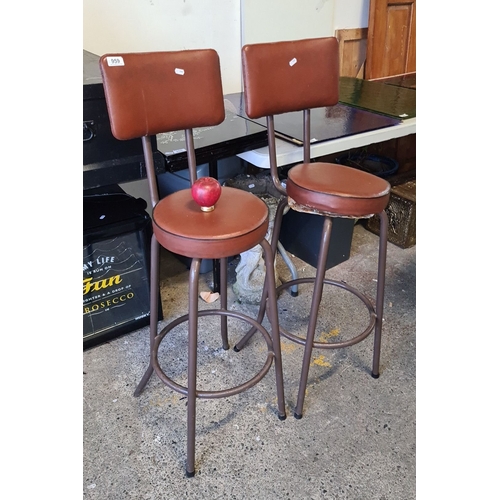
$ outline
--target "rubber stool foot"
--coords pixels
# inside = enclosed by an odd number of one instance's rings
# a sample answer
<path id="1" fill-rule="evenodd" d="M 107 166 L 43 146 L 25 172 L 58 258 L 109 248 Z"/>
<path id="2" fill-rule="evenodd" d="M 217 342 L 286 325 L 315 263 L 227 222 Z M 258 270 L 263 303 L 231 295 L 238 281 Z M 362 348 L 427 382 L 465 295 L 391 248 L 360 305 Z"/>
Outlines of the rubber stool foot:
<path id="1" fill-rule="evenodd" d="M 286 420 L 287 416 L 286 414 L 284 415 L 278 415 L 279 420 L 283 421 Z"/>
<path id="2" fill-rule="evenodd" d="M 294 413 L 294 417 L 299 420 L 302 419 L 302 414 L 300 414 Z"/>
<path id="3" fill-rule="evenodd" d="M 379 378 L 380 374 L 375 374 L 372 372 L 371 374 L 372 378 L 377 379 Z"/>
<path id="4" fill-rule="evenodd" d="M 192 472 L 186 471 L 186 477 L 190 478 L 195 476 L 195 472 L 194 471 Z"/>
<path id="5" fill-rule="evenodd" d="M 239 350 L 236 346 L 232 349 L 236 352 L 240 352 L 240 348 Z"/>

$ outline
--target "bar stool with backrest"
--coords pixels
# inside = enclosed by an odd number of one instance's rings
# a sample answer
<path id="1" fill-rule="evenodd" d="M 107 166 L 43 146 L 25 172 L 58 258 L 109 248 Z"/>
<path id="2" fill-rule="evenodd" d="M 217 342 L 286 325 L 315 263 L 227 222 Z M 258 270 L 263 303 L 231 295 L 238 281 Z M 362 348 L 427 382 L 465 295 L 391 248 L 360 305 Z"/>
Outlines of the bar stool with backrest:
<path id="1" fill-rule="evenodd" d="M 165 385 L 187 397 L 187 453 L 186 474 L 191 478 L 195 472 L 195 423 L 197 398 L 218 398 L 232 396 L 252 387 L 264 377 L 274 363 L 277 389 L 278 417 L 282 420 L 286 418 L 284 398 L 279 329 L 276 302 L 273 252 L 265 237 L 269 222 L 268 206 L 253 194 L 224 186 L 213 211 L 203 211 L 195 202 L 189 189 L 181 190 L 159 200 L 150 137 L 159 133 L 184 130 L 191 185 L 196 181 L 196 162 L 192 128 L 214 126 L 223 122 L 225 115 L 219 59 L 217 52 L 211 49 L 164 52 L 106 54 L 99 59 L 112 133 L 119 141 L 142 137 L 150 196 L 153 207 L 152 216 L 153 233 L 151 249 L 150 332 L 150 363 L 135 392 L 136 397 L 141 393 L 154 371 Z M 223 349 L 228 349 L 228 317 L 247 322 L 253 330 L 259 330 L 267 343 L 268 349 L 264 366 L 246 382 L 231 388 L 215 391 L 197 390 L 197 361 L 198 317 L 210 315 L 220 315 Z M 227 259 L 260 244 L 263 249 L 266 268 L 266 288 L 271 334 L 259 322 L 240 312 L 227 309 Z M 171 252 L 192 258 L 189 275 L 189 312 L 173 321 L 158 333 L 159 267 L 160 245 Z M 188 321 L 188 366 L 187 387 L 181 386 L 165 374 L 158 359 L 158 348 L 168 332 L 185 321 Z M 198 311 L 198 283 L 201 259 L 220 259 L 220 308 Z"/>
<path id="2" fill-rule="evenodd" d="M 277 291 L 302 283 L 314 283 L 310 315 L 305 339 L 281 328 L 281 335 L 304 346 L 303 360 L 295 413 L 295 418 L 302 418 L 304 401 L 311 356 L 313 348 L 332 349 L 350 346 L 364 340 L 374 329 L 374 346 L 372 376 L 378 379 L 379 373 L 387 242 L 387 217 L 385 211 L 390 195 L 390 184 L 376 176 L 354 168 L 323 162 L 311 163 L 310 109 L 337 105 L 339 96 L 339 65 L 338 42 L 334 37 L 246 45 L 242 49 L 243 78 L 246 113 L 252 119 L 267 117 L 267 122 L 271 176 L 275 186 L 283 196 L 276 213 L 272 243 L 273 251 L 276 252 L 284 209 L 287 205 L 293 210 L 322 216 L 324 220 L 316 273 L 314 277 L 293 279 L 281 285 Z M 343 282 L 325 279 L 325 269 L 332 228 L 332 217 L 367 218 L 375 214 L 380 217 L 380 227 L 377 286 L 375 305 L 363 294 Z M 324 284 L 340 287 L 354 294 L 365 304 L 370 316 L 367 329 L 350 339 L 338 343 L 314 341 L 317 320 Z M 274 115 L 297 111 L 303 111 L 303 163 L 294 166 L 288 171 L 285 189 L 280 179 L 277 164 L 274 122 Z M 240 350 L 255 331 L 251 330 L 234 348 Z M 261 303 L 259 318 L 264 314 L 265 304 Z"/>

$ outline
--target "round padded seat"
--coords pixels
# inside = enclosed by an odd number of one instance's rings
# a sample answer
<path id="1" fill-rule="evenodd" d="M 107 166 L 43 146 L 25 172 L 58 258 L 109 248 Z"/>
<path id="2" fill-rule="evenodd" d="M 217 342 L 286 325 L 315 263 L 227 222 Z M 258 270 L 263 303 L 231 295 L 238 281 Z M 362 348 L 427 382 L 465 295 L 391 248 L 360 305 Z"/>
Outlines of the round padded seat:
<path id="1" fill-rule="evenodd" d="M 153 231 L 160 244 L 171 252 L 193 258 L 218 259 L 239 254 L 259 244 L 265 237 L 268 228 L 269 218 L 268 206 L 260 199 L 253 194 L 238 189 L 227 187 L 222 187 L 222 193 L 212 212 L 203 212 L 193 199 L 189 189 L 178 191 L 160 200 L 153 210 Z"/>
<path id="2" fill-rule="evenodd" d="M 288 173 L 287 194 L 294 202 L 321 213 L 325 213 L 343 217 L 367 217 L 380 212 L 385 209 L 390 197 L 390 184 L 385 180 L 372 174 L 350 167 L 328 163 L 319 162 L 295 165 Z"/>

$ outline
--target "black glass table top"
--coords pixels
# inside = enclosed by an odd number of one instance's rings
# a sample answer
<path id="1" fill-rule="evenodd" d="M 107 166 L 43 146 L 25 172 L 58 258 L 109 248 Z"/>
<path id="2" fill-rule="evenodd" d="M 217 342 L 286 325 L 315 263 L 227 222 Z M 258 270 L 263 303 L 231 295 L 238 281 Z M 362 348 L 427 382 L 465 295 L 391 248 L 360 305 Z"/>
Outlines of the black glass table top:
<path id="1" fill-rule="evenodd" d="M 416 73 L 407 74 L 398 76 L 385 78 L 377 80 L 379 82 L 400 87 L 404 87 L 416 90 Z"/>
<path id="2" fill-rule="evenodd" d="M 193 135 L 196 159 L 198 165 L 230 157 L 242 152 L 259 148 L 267 145 L 267 132 L 266 128 L 252 121 L 245 119 L 226 109 L 226 115 L 224 120 L 220 125 L 193 129 Z M 187 153 L 185 149 L 185 131 L 176 131 L 167 133 L 157 134 L 157 148 L 165 157 L 167 170 L 175 171 L 187 168 Z"/>
<path id="3" fill-rule="evenodd" d="M 349 77 L 340 77 L 339 101 L 348 105 L 382 114 L 388 116 L 401 119 L 412 118 L 416 116 L 416 91 L 406 87 L 386 84 L 379 81 L 370 81 Z"/>
<path id="4" fill-rule="evenodd" d="M 400 120 L 367 111 L 340 103 L 335 106 L 311 109 L 311 142 L 317 142 L 335 139 L 399 124 Z M 294 143 L 301 146 L 303 141 L 302 112 L 293 112 L 274 116 L 276 136 Z M 231 110 L 250 121 L 245 112 L 244 97 L 243 93 L 227 94 L 224 98 L 230 103 L 226 107 L 232 106 Z M 265 118 L 252 120 L 264 126 L 267 122 Z"/>

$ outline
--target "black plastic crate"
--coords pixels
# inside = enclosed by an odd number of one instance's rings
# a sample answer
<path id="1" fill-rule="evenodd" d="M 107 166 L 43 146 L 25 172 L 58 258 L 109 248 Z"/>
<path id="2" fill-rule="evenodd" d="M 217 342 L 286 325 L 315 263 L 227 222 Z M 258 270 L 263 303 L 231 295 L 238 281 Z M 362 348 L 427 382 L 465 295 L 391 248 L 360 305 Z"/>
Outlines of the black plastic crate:
<path id="1" fill-rule="evenodd" d="M 300 212 L 291 209 L 284 215 L 280 232 L 280 241 L 287 251 L 314 267 L 317 267 L 320 243 L 324 220 L 322 216 Z M 332 218 L 332 231 L 328 255 L 326 265 L 326 269 L 331 268 L 349 259 L 354 225 L 355 221 L 353 219 L 341 218 Z"/>

